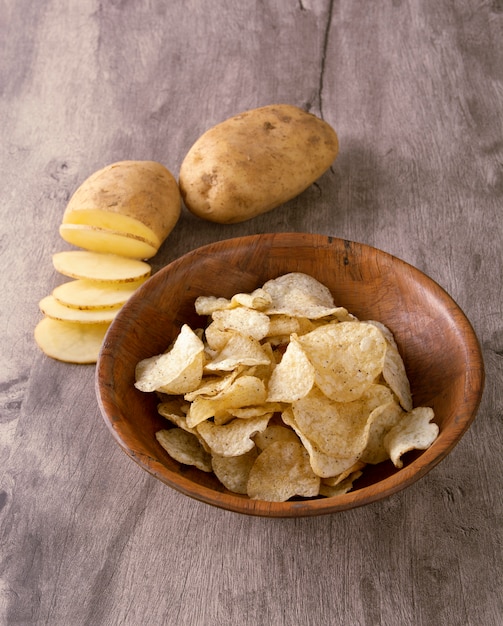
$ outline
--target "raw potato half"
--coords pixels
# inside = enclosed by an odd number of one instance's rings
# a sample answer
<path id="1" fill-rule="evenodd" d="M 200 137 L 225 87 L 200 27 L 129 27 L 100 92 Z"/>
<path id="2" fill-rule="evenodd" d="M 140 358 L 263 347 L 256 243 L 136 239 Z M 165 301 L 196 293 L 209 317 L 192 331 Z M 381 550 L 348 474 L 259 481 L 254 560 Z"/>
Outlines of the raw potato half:
<path id="1" fill-rule="evenodd" d="M 121 283 L 137 281 L 149 277 L 151 272 L 151 266 L 143 261 L 127 258 L 117 255 L 100 253 L 83 250 L 73 250 L 55 253 L 52 258 L 54 267 L 60 274 L 76 279 L 84 279 L 96 281 L 115 282 Z"/>
<path id="2" fill-rule="evenodd" d="M 94 309 L 115 308 L 124 304 L 144 281 L 131 282 L 125 283 L 103 283 L 80 279 L 77 279 L 61 284 L 53 290 L 52 294 L 60 303 L 69 307 L 80 309 Z"/>
<path id="3" fill-rule="evenodd" d="M 39 302 L 39 308 L 44 315 L 53 319 L 84 324 L 109 323 L 114 319 L 120 308 L 88 309 L 73 308 L 65 305 L 56 300 L 53 295 L 48 295 Z"/>
<path id="4" fill-rule="evenodd" d="M 156 253 L 158 248 L 156 243 L 147 240 L 139 236 L 105 229 L 89 225 L 67 224 L 62 224 L 59 228 L 60 235 L 66 241 L 71 244 L 86 250 L 102 253 L 108 253 L 135 259 L 147 259 L 153 257 Z"/>
<path id="5" fill-rule="evenodd" d="M 35 341 L 41 350 L 48 356 L 54 359 L 75 364 L 87 364 L 96 363 L 109 324 L 84 324 L 55 320 L 45 316 L 37 325 L 34 332 Z"/>
<path id="6" fill-rule="evenodd" d="M 116 232 L 149 242 L 157 250 L 175 226 L 179 218 L 181 210 L 181 198 L 177 182 L 167 168 L 155 161 L 147 161 L 127 160 L 111 164 L 95 172 L 82 183 L 70 199 L 63 216 L 63 224 L 91 226 L 110 232 Z M 133 254 L 118 253 L 127 256 L 136 256 Z M 136 258 L 150 258 L 141 255 Z"/>

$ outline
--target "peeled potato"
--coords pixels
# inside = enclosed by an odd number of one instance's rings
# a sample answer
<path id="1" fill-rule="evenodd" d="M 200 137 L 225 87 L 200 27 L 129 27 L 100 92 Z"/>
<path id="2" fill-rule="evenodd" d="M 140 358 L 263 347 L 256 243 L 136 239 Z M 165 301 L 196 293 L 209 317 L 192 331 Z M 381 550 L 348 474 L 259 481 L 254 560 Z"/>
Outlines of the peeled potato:
<path id="1" fill-rule="evenodd" d="M 70 199 L 63 216 L 63 225 L 74 225 L 91 226 L 109 232 L 115 232 L 148 242 L 157 250 L 173 229 L 179 218 L 181 210 L 181 198 L 177 182 L 168 169 L 156 161 L 137 161 L 132 160 L 113 163 L 95 172 L 82 183 Z M 100 249 L 99 251 L 114 252 L 131 257 L 148 258 L 153 254 L 126 254 L 122 251 Z"/>
<path id="2" fill-rule="evenodd" d="M 81 279 L 77 279 L 62 284 L 55 288 L 52 293 L 55 299 L 66 306 L 81 309 L 94 309 L 115 308 L 125 303 L 129 298 L 144 281 L 142 280 L 134 282 L 122 283 L 102 283 Z"/>
<path id="3" fill-rule="evenodd" d="M 53 319 L 72 322 L 85 324 L 106 323 L 110 323 L 114 318 L 120 308 L 90 309 L 80 309 L 67 306 L 61 303 L 51 295 L 43 298 L 39 303 L 39 308 L 44 315 Z"/>
<path id="4" fill-rule="evenodd" d="M 54 267 L 58 272 L 71 278 L 120 283 L 137 281 L 148 277 L 152 271 L 150 265 L 140 260 L 121 257 L 117 255 L 100 253 L 83 250 L 74 250 L 72 251 L 65 251 L 54 254 L 52 258 Z"/>
<path id="5" fill-rule="evenodd" d="M 147 259 L 152 257 L 156 254 L 158 247 L 156 243 L 135 235 L 105 229 L 89 225 L 69 224 L 61 224 L 59 230 L 61 237 L 66 241 L 71 244 L 84 249 L 101 253 L 109 253 L 135 259 Z"/>
<path id="6" fill-rule="evenodd" d="M 61 361 L 78 364 L 96 363 L 109 324 L 84 324 L 55 320 L 45 316 L 35 327 L 34 336 L 36 342 L 39 347 L 47 356 Z"/>

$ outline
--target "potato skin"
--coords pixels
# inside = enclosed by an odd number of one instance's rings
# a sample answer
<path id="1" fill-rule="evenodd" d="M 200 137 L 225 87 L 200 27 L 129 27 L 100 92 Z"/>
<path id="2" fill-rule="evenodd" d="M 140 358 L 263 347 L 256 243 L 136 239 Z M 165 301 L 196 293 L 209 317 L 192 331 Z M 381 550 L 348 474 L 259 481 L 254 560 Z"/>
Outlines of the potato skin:
<path id="1" fill-rule="evenodd" d="M 135 219 L 142 223 L 154 233 L 161 244 L 176 225 L 181 213 L 181 197 L 176 179 L 166 167 L 156 161 L 141 161 L 129 160 L 113 163 L 95 172 L 82 183 L 72 196 L 64 212 L 63 223 L 72 223 L 72 215 L 79 211 L 91 211 L 96 210 L 118 214 Z"/>
<path id="2" fill-rule="evenodd" d="M 244 221 L 271 210 L 300 194 L 316 180 L 330 167 L 338 153 L 338 138 L 333 128 L 323 120 L 292 105 L 278 104 L 250 110 L 228 119 L 205 132 L 189 150 L 180 168 L 179 183 L 181 194 L 187 208 L 200 218 L 219 223 L 235 223 Z"/>

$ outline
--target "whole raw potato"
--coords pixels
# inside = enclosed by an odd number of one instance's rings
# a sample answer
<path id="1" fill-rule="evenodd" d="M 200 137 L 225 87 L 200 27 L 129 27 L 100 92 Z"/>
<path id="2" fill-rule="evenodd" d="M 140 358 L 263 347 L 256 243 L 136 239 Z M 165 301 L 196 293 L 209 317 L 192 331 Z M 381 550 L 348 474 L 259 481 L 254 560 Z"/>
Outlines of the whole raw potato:
<path id="1" fill-rule="evenodd" d="M 245 112 L 216 125 L 201 136 L 190 149 L 180 168 L 179 185 L 183 200 L 190 211 L 201 218 L 220 223 L 235 223 L 244 221 L 271 210 L 300 194 L 316 180 L 330 167 L 338 153 L 338 138 L 333 128 L 323 120 L 292 105 L 279 104 L 267 106 Z"/>
<path id="2" fill-rule="evenodd" d="M 85 225 L 95 228 L 108 230 L 135 238 L 140 238 L 159 248 L 179 219 L 181 208 L 181 199 L 177 181 L 167 168 L 155 161 L 146 161 L 128 160 L 111 164 L 95 172 L 82 183 L 70 199 L 63 216 L 63 225 Z"/>

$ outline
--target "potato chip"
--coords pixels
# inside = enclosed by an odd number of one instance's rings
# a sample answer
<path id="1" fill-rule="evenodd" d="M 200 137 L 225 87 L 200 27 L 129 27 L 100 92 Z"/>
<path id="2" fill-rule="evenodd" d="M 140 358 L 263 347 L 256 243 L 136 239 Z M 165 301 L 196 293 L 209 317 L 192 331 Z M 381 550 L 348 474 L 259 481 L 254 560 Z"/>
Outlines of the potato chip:
<path id="1" fill-rule="evenodd" d="M 228 373 L 224 373 L 222 376 L 216 375 L 203 377 L 199 385 L 190 392 L 185 393 L 184 398 L 187 402 L 191 402 L 198 396 L 209 398 L 213 397 L 227 389 L 242 371 L 242 370 L 238 368 Z"/>
<path id="2" fill-rule="evenodd" d="M 189 427 L 194 427 L 211 417 L 215 417 L 222 413 L 238 408 L 255 405 L 262 404 L 266 401 L 266 390 L 263 381 L 256 377 L 244 375 L 237 378 L 232 384 L 215 396 L 208 398 L 198 396 L 191 404 L 187 417 L 187 423 Z"/>
<path id="3" fill-rule="evenodd" d="M 372 320 L 367 322 L 376 326 L 382 333 L 387 343 L 387 347 L 383 367 L 383 375 L 384 379 L 396 395 L 403 409 L 408 412 L 412 410 L 413 406 L 410 385 L 402 358 L 392 332 L 383 324 Z"/>
<path id="4" fill-rule="evenodd" d="M 243 335 L 252 337 L 259 341 L 265 337 L 269 330 L 270 319 L 266 314 L 256 310 L 242 307 L 232 309 L 215 311 L 212 316 L 213 321 L 216 327 L 226 331 L 235 331 Z"/>
<path id="5" fill-rule="evenodd" d="M 439 428 L 437 424 L 430 422 L 434 417 L 434 413 L 432 409 L 428 407 L 419 407 L 404 415 L 401 421 L 390 430 L 384 438 L 384 446 L 388 452 L 392 462 L 398 468 L 403 468 L 403 462 L 401 458 L 406 452 L 416 449 L 424 450 L 430 447 L 437 437 L 439 432 Z"/>
<path id="6" fill-rule="evenodd" d="M 284 502 L 294 496 L 314 497 L 319 494 L 320 478 L 313 473 L 309 461 L 309 456 L 301 443 L 286 441 L 277 441 L 267 446 L 258 456 L 250 471 L 247 488 L 248 496 L 252 499 L 276 502 Z"/>
<path id="7" fill-rule="evenodd" d="M 367 442 L 366 446 L 361 456 L 361 461 L 370 464 L 375 464 L 380 463 L 388 459 L 389 455 L 384 445 L 384 437 L 391 428 L 400 422 L 405 414 L 403 410 L 395 400 L 393 400 L 375 408 L 371 413 L 369 417 L 369 424 Z"/>
<path id="8" fill-rule="evenodd" d="M 389 402 L 393 397 L 392 393 L 388 388 L 381 385 L 371 385 L 371 388 L 358 399 L 351 402 L 340 403 L 329 399 L 316 387 L 305 397 L 292 404 L 293 415 L 300 431 L 305 435 L 325 454 L 341 459 L 350 459 L 361 454 L 367 444 L 368 432 L 367 422 L 371 411 L 382 403 L 386 396 Z"/>
<path id="9" fill-rule="evenodd" d="M 167 393 L 179 394 L 193 389 L 195 381 L 202 379 L 203 369 L 203 357 L 204 345 L 200 338 L 185 324 L 182 328 L 173 346 L 169 352 L 153 357 L 142 360 L 136 367 L 136 378 L 135 387 L 141 391 L 149 392 L 161 389 Z"/>
<path id="10" fill-rule="evenodd" d="M 311 466 L 315 474 L 320 477 L 325 478 L 332 477 L 340 474 L 353 466 L 358 460 L 357 456 L 349 458 L 338 458 L 322 452 L 318 446 L 300 429 L 295 421 L 294 415 L 292 409 L 288 408 L 282 414 L 282 418 L 284 423 L 292 427 L 295 432 L 308 452 Z"/>
<path id="11" fill-rule="evenodd" d="M 321 482 L 325 485 L 331 486 L 335 486 L 337 485 L 356 472 L 360 472 L 361 476 L 361 470 L 365 467 L 365 463 L 361 461 L 357 461 L 344 471 L 334 476 L 330 477 L 323 478 Z"/>
<path id="12" fill-rule="evenodd" d="M 249 294 L 245 293 L 240 293 L 233 296 L 231 300 L 231 306 L 243 306 L 251 309 L 260 310 L 258 311 L 264 310 L 271 304 L 272 300 L 271 296 L 262 288 L 258 288 Z"/>
<path id="13" fill-rule="evenodd" d="M 203 447 L 196 436 L 180 428 L 175 428 L 157 431 L 155 435 L 160 444 L 172 458 L 181 463 L 187 465 L 192 465 L 205 472 L 212 472 L 211 456 Z"/>
<path id="14" fill-rule="evenodd" d="M 254 441 L 258 450 L 262 451 L 269 445 L 277 441 L 290 441 L 299 442 L 299 438 L 291 428 L 288 428 L 279 424 L 269 422 L 265 430 L 262 432 L 254 436 Z"/>
<path id="15" fill-rule="evenodd" d="M 329 289 L 311 276 L 301 273 L 290 273 L 266 282 L 262 288 L 270 295 L 272 302 L 265 311 L 269 314 L 284 314 L 292 316 L 305 317 L 311 319 L 316 319 L 338 313 L 345 315 L 348 311 L 342 307 L 336 307 Z"/>
<path id="16" fill-rule="evenodd" d="M 353 487 L 353 483 L 359 478 L 360 478 L 363 472 L 360 470 L 353 472 L 348 476 L 333 486 L 327 484 L 323 481 L 321 482 L 319 491 L 320 495 L 327 497 L 332 497 L 342 495 L 350 491 Z"/>
<path id="17" fill-rule="evenodd" d="M 212 465 L 215 475 L 226 488 L 235 493 L 242 494 L 247 494 L 247 484 L 250 471 L 258 455 L 257 449 L 255 447 L 244 454 L 237 456 L 227 457 L 215 454 L 212 455 Z"/>
<path id="18" fill-rule="evenodd" d="M 253 366 L 254 365 L 269 364 L 270 360 L 258 341 L 252 337 L 243 335 L 236 332 L 232 332 L 229 340 L 224 347 L 213 360 L 205 365 L 205 372 L 224 371 L 230 371 L 241 365 Z"/>
<path id="19" fill-rule="evenodd" d="M 342 322 L 335 324 L 328 324 L 298 338 L 300 344 L 315 369 L 315 384 L 331 399 L 340 402 L 348 402 L 359 398 L 372 383 L 382 372 L 386 351 L 386 342 L 381 332 L 372 324 L 349 322 Z"/>
<path id="20" fill-rule="evenodd" d="M 230 308 L 231 305 L 230 300 L 222 297 L 208 296 L 199 296 L 195 301 L 194 306 L 197 314 L 203 316 L 208 316 L 218 310 L 224 310 Z"/>
<path id="21" fill-rule="evenodd" d="M 176 406 L 174 402 L 163 402 L 158 405 L 157 409 L 159 414 L 173 424 L 182 429 L 193 434 L 197 434 L 197 431 L 187 425 L 186 411 L 182 411 L 180 406 Z"/>
<path id="22" fill-rule="evenodd" d="M 298 341 L 296 335 L 292 335 L 291 340 L 286 349 L 280 362 L 273 370 L 268 385 L 268 402 L 292 402 L 304 397 L 309 393 L 313 386 L 315 378 L 315 370 Z"/>
<path id="23" fill-rule="evenodd" d="M 265 430 L 272 415 L 267 413 L 266 415 L 261 416 L 244 420 L 237 418 L 224 425 L 217 425 L 210 421 L 204 421 L 197 426 L 198 433 L 201 435 L 213 453 L 222 456 L 238 456 L 243 454 L 254 448 L 255 444 L 252 438 L 255 434 Z"/>

